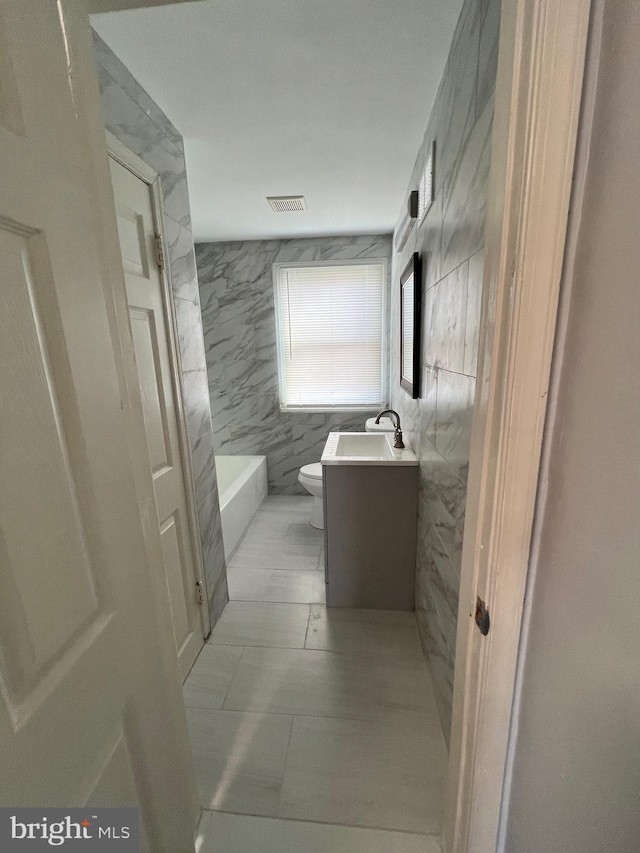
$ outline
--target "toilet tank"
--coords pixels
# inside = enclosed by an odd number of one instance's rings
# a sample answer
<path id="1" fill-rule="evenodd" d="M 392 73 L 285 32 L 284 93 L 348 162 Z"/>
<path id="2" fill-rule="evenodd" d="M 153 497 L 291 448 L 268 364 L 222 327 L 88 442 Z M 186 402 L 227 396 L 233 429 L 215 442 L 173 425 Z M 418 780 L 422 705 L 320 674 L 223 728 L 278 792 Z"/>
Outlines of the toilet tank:
<path id="1" fill-rule="evenodd" d="M 391 419 L 385 417 L 381 418 L 379 425 L 375 423 L 375 417 L 371 417 L 366 420 L 365 427 L 365 432 L 394 432 L 394 427 Z"/>

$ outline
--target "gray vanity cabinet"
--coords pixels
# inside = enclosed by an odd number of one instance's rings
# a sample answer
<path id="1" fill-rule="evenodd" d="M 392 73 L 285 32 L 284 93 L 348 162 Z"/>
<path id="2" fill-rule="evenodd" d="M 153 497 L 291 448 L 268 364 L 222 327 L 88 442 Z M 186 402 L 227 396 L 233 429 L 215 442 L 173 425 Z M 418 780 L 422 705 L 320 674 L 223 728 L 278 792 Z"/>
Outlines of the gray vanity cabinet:
<path id="1" fill-rule="evenodd" d="M 418 466 L 347 465 L 323 465 L 324 534 L 325 538 L 325 578 L 327 586 L 327 605 L 331 607 L 384 609 L 391 610 L 414 610 L 414 598 L 416 553 Z"/>

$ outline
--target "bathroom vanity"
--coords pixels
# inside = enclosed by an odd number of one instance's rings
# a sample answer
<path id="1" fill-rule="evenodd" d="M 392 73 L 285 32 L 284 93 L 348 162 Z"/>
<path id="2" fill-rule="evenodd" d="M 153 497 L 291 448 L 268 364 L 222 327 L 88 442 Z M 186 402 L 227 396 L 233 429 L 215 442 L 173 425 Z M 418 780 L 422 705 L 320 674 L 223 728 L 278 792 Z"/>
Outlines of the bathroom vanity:
<path id="1" fill-rule="evenodd" d="M 364 433 L 330 433 L 322 457 L 325 552 L 325 579 L 327 586 L 327 605 L 331 607 L 414 610 L 417 517 L 418 459 L 409 448 L 397 450 L 393 447 L 393 435 Z"/>

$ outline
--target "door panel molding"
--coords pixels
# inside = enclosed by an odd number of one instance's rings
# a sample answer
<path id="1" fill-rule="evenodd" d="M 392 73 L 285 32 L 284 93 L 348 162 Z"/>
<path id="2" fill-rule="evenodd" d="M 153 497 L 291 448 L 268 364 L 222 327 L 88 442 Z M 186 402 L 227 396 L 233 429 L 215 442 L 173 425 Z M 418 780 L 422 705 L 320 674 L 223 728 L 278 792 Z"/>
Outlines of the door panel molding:
<path id="1" fill-rule="evenodd" d="M 9 409 L 0 420 L 0 522 L 5 550 L 1 571 L 11 575 L 22 631 L 2 618 L 0 645 L 0 803 L 15 806 L 80 805 L 81 789 L 93 779 L 94 796 L 140 806 L 153 850 L 193 850 L 194 823 L 199 811 L 184 709 L 165 600 L 153 590 L 152 577 L 161 558 L 160 532 L 151 523 L 151 477 L 139 460 L 144 454 L 142 407 L 131 381 L 135 367 L 122 305 L 125 295 L 112 194 L 106 179 L 108 162 L 85 0 L 0 0 L 2 55 L 0 59 L 0 249 L 4 254 L 6 311 L 0 311 L 0 392 Z M 93 761 L 104 737 L 120 728 L 124 733 L 102 765 Z M 127 779 L 129 763 L 136 785 Z"/>

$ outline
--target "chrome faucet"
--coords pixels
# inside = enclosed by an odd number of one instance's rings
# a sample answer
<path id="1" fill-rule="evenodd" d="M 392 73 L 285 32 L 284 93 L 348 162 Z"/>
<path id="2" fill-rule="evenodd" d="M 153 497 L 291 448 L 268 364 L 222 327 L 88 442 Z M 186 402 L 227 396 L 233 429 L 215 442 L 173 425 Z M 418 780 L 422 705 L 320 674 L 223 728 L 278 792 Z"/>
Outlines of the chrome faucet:
<path id="1" fill-rule="evenodd" d="M 394 449 L 405 449 L 405 445 L 404 443 L 401 429 L 400 418 L 397 412 L 391 409 L 387 409 L 380 412 L 375 419 L 375 423 L 379 424 L 382 417 L 387 414 L 395 416 L 394 433 Z"/>

